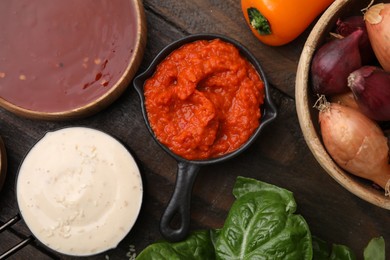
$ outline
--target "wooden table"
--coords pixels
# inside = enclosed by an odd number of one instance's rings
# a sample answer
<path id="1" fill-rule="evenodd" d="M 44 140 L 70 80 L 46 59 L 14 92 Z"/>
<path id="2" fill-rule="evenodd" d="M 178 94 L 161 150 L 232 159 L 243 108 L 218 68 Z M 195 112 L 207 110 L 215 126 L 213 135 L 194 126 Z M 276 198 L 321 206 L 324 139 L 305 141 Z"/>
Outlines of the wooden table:
<path id="1" fill-rule="evenodd" d="M 139 72 L 144 71 L 153 58 L 164 46 L 184 36 L 197 33 L 216 33 L 226 35 L 244 44 L 260 61 L 272 86 L 271 93 L 280 115 L 268 126 L 252 146 L 241 155 L 223 163 L 201 168 L 194 186 L 191 207 L 191 230 L 222 227 L 225 218 L 234 199 L 231 193 L 233 185 L 237 176 L 250 177 L 285 188 L 293 192 L 298 205 L 298 211 L 307 221 L 312 233 L 330 243 L 337 243 L 350 246 L 361 259 L 363 249 L 372 237 L 383 236 L 387 243 L 387 252 L 390 252 L 390 220 L 388 211 L 363 201 L 343 188 L 325 173 L 309 151 L 302 134 L 296 114 L 294 98 L 294 82 L 299 57 L 310 28 L 295 41 L 283 47 L 271 47 L 263 45 L 253 36 L 245 23 L 240 6 L 240 1 L 234 0 L 186 0 L 182 1 L 170 0 L 144 0 L 148 31 L 146 51 Z M 138 253 L 149 244 L 162 238 L 159 232 L 159 221 L 173 191 L 176 175 L 177 163 L 156 144 L 147 130 L 141 114 L 140 101 L 132 86 L 113 104 L 103 111 L 95 115 L 81 120 L 54 122 L 27 119 L 16 116 L 0 108 L 0 134 L 6 145 L 9 166 L 5 185 L 0 194 L 0 225 L 18 213 L 14 187 L 16 172 L 23 157 L 29 149 L 46 131 L 72 125 L 80 125 L 94 127 L 108 132 L 121 140 L 129 147 L 137 161 L 143 176 L 145 194 L 140 216 L 134 228 L 116 249 L 89 259 L 125 259 L 131 244 Z M 11 228 L 0 234 L 0 253 L 31 234 L 24 223 L 20 221 Z M 13 255 L 10 259 L 50 259 L 58 256 L 33 243 L 31 243 Z"/>

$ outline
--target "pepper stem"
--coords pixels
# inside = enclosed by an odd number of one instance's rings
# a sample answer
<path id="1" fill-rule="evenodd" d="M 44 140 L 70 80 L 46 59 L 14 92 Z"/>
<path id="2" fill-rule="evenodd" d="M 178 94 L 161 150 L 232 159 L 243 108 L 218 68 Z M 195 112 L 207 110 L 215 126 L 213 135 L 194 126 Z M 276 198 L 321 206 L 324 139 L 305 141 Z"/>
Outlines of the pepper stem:
<path id="1" fill-rule="evenodd" d="M 247 9 L 248 16 L 250 25 L 261 35 L 268 35 L 272 33 L 269 22 L 268 21 L 260 12 L 259 10 L 253 7 L 251 7 Z"/>

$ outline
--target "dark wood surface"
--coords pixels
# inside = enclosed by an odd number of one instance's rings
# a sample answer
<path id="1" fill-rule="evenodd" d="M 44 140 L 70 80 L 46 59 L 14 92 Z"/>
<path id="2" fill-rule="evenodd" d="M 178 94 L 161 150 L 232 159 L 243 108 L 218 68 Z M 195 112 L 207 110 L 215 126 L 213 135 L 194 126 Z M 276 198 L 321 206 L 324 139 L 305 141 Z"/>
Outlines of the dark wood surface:
<path id="1" fill-rule="evenodd" d="M 144 0 L 144 5 L 148 29 L 146 50 L 139 72 L 143 71 L 162 48 L 173 41 L 187 35 L 198 33 L 216 33 L 228 36 L 242 43 L 254 54 L 261 64 L 272 86 L 271 93 L 279 114 L 276 120 L 268 126 L 251 147 L 239 156 L 223 163 L 202 167 L 195 182 L 191 205 L 191 230 L 222 227 L 224 220 L 233 201 L 232 188 L 237 176 L 252 177 L 287 189 L 293 192 L 298 205 L 298 211 L 307 221 L 312 233 L 330 243 L 344 244 L 352 248 L 361 260 L 364 247 L 372 237 L 383 236 L 387 243 L 387 252 L 390 252 L 390 220 L 388 211 L 363 201 L 343 188 L 325 173 L 309 151 L 302 134 L 295 111 L 294 92 L 295 75 L 300 54 L 310 28 L 292 43 L 282 47 L 271 47 L 263 45 L 254 37 L 246 26 L 238 0 L 186 0 L 182 1 L 170 0 Z M 134 228 L 116 249 L 90 258 L 91 259 L 126 259 L 130 244 L 139 252 L 148 245 L 162 238 L 159 232 L 159 221 L 173 191 L 176 177 L 177 163 L 156 144 L 147 130 L 142 117 L 139 98 L 130 85 L 126 92 L 114 103 L 106 109 L 93 116 L 80 120 L 53 122 L 26 119 L 14 115 L 4 109 L 0 109 L 0 134 L 6 146 L 9 166 L 4 187 L 0 194 L 0 225 L 18 213 L 14 187 L 16 174 L 19 165 L 23 157 L 33 144 L 47 131 L 66 126 L 80 125 L 93 127 L 109 132 L 127 145 L 136 159 L 141 170 L 144 183 L 144 201 L 139 218 Z M 0 253 L 31 234 L 22 220 L 10 229 L 0 234 Z M 50 259 L 59 256 L 46 250 L 34 242 L 13 255 L 10 259 Z M 60 257 L 64 259 L 72 259 L 72 257 Z"/>

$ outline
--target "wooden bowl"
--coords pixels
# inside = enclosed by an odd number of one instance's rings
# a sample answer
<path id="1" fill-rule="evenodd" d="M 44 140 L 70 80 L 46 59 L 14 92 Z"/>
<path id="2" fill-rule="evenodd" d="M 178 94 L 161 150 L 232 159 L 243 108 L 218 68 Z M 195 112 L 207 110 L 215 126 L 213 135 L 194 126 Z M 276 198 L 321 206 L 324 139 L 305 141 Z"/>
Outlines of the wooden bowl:
<path id="1" fill-rule="evenodd" d="M 1 137 L 0 138 L 0 192 L 2 188 L 5 180 L 7 168 L 7 159 L 5 147 L 4 143 Z"/>
<path id="2" fill-rule="evenodd" d="M 332 159 L 327 152 L 322 142 L 318 122 L 318 110 L 313 107 L 317 97 L 313 92 L 309 81 L 310 77 L 310 65 L 314 53 L 324 42 L 330 31 L 333 29 L 338 18 L 356 14 L 361 14 L 360 10 L 368 6 L 370 0 L 336 0 L 324 13 L 317 22 L 309 36 L 304 46 L 297 69 L 295 97 L 296 97 L 296 107 L 299 121 L 304 137 L 309 148 L 318 162 L 329 175 L 347 190 L 364 200 L 375 205 L 386 209 L 390 209 L 390 198 L 384 196 L 384 191 L 376 189 L 371 182 L 357 177 L 341 169 Z M 388 0 L 383 2 L 389 2 Z"/>
<path id="3" fill-rule="evenodd" d="M 98 5 L 92 0 L 86 0 L 81 3 L 76 0 L 64 1 L 37 1 L 32 5 L 26 0 L 21 0 L 8 5 L 0 4 L 0 23 L 5 25 L 0 36 L 0 106 L 20 116 L 36 119 L 58 120 L 79 118 L 91 115 L 105 108 L 118 98 L 129 85 L 141 62 L 146 44 L 146 21 L 143 6 L 141 0 L 131 0 L 109 1 Z"/>

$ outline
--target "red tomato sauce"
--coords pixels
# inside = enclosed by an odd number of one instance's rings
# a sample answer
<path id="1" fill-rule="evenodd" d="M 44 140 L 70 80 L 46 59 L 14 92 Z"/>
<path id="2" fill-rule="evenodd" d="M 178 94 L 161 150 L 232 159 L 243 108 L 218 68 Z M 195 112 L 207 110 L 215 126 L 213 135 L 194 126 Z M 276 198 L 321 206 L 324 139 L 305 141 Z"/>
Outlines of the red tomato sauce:
<path id="1" fill-rule="evenodd" d="M 201 40 L 186 44 L 173 52 L 159 64 L 154 75 L 145 82 L 145 104 L 150 125 L 158 140 L 176 154 L 190 160 L 198 160 L 219 157 L 237 149 L 247 141 L 259 125 L 261 114 L 260 107 L 264 100 L 264 83 L 250 62 L 241 56 L 237 48 L 231 44 L 218 39 L 210 41 Z"/>
<path id="2" fill-rule="evenodd" d="M 126 70 L 136 42 L 137 25 L 134 1 L 128 0 L 104 0 L 100 1 L 88 0 L 18 0 L 16 1 L 0 1 L 0 98 L 20 107 L 31 110 L 45 112 L 59 112 L 75 109 L 85 105 L 99 98 L 110 90 Z"/>

